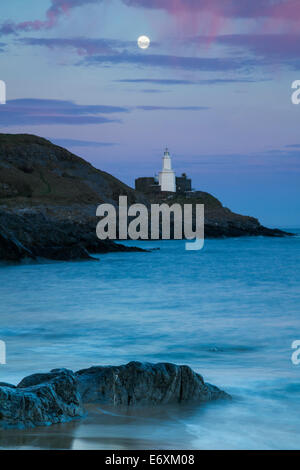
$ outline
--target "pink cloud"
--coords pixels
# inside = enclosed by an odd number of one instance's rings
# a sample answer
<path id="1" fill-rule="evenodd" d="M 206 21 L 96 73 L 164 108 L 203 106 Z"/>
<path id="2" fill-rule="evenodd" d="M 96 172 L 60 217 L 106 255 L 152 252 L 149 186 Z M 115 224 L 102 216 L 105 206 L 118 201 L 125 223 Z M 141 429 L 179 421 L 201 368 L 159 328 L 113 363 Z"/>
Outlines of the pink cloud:
<path id="1" fill-rule="evenodd" d="M 59 20 L 61 16 L 65 16 L 74 8 L 90 4 L 100 3 L 104 0 L 51 0 L 51 7 L 46 11 L 46 20 L 38 20 L 28 21 L 16 23 L 9 21 L 5 22 L 0 25 L 0 35 L 14 34 L 18 34 L 18 32 L 23 32 L 38 31 L 52 28 L 56 25 Z"/>
<path id="2" fill-rule="evenodd" d="M 152 9 L 158 9 L 166 11 L 176 22 L 183 32 L 192 35 L 200 32 L 209 36 L 212 40 L 219 34 L 223 27 L 224 23 L 237 19 L 262 19 L 258 26 L 258 32 L 277 32 L 278 29 L 288 29 L 289 32 L 298 30 L 298 26 L 300 22 L 300 0 L 121 0 L 128 6 Z"/>
<path id="3" fill-rule="evenodd" d="M 192 14 L 199 12 L 208 12 L 230 18 L 256 18 L 271 17 L 279 14 L 283 18 L 295 19 L 295 15 L 300 19 L 300 5 L 298 0 L 210 0 L 122 0 L 127 6 L 140 7 L 152 9 L 162 9 L 174 15 L 179 15 L 188 12 Z"/>

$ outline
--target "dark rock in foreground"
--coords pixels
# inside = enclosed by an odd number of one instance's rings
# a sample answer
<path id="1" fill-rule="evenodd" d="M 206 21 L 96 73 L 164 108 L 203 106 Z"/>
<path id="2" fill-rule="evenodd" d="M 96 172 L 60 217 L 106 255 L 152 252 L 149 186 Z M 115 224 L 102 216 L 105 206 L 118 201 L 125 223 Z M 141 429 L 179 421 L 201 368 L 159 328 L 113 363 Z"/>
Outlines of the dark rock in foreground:
<path id="1" fill-rule="evenodd" d="M 66 422 L 84 414 L 83 404 L 96 403 L 104 405 L 124 406 L 143 405 L 152 406 L 179 403 L 202 403 L 220 399 L 231 399 L 230 395 L 214 386 L 204 382 L 202 377 L 187 366 L 181 366 L 165 363 L 156 364 L 132 362 L 121 366 L 94 367 L 74 373 L 65 369 L 56 369 L 46 374 L 34 374 L 23 379 L 16 388 L 10 384 L 0 385 L 0 427 L 32 427 Z"/>
<path id="2" fill-rule="evenodd" d="M 0 426 L 5 427 L 16 427 L 21 428 L 48 425 L 65 422 L 75 417 L 83 416 L 83 409 L 81 399 L 77 389 L 77 383 L 74 375 L 71 371 L 61 370 L 56 373 L 50 374 L 45 374 L 44 378 L 36 385 L 33 380 L 31 385 L 24 388 L 21 385 L 16 388 L 0 386 Z"/>
<path id="3" fill-rule="evenodd" d="M 179 366 L 167 363 L 155 364 L 132 362 L 126 365 L 115 367 L 94 367 L 76 372 L 80 394 L 84 402 L 89 403 L 93 402 L 117 405 L 152 405 L 187 402 L 206 402 L 222 398 L 228 398 L 227 394 L 216 387 L 205 383 L 201 375 L 195 373 L 192 369 L 187 366 Z"/>
<path id="4" fill-rule="evenodd" d="M 4 382 L 0 382 L 0 387 L 16 388 L 16 387 L 15 385 Z"/>

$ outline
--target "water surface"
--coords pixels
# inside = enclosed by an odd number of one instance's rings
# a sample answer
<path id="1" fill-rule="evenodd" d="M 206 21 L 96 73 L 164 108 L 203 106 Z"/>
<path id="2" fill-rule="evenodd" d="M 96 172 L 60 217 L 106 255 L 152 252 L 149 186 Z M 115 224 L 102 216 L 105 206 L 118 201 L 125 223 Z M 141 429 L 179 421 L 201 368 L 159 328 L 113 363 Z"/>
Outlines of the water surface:
<path id="1" fill-rule="evenodd" d="M 139 246 L 161 248 L 151 253 L 116 253 L 99 256 L 100 262 L 46 262 L 42 264 L 4 265 L 0 266 L 0 339 L 7 342 L 7 365 L 0 366 L 0 380 L 16 383 L 26 375 L 59 367 L 65 367 L 76 370 L 94 365 L 116 365 L 135 360 L 154 362 L 166 361 L 189 365 L 204 376 L 205 380 L 223 388 L 235 397 L 231 403 L 217 403 L 199 407 L 167 407 L 155 410 L 130 410 L 117 414 L 93 408 L 85 419 L 68 424 L 19 432 L 0 432 L 0 447 L 29 448 L 89 448 L 122 449 L 145 448 L 254 449 L 296 449 L 300 447 L 300 366 L 293 365 L 291 343 L 300 338 L 300 270 L 300 237 L 277 239 L 261 237 L 206 241 L 204 251 L 186 252 L 183 241 L 138 242 Z"/>

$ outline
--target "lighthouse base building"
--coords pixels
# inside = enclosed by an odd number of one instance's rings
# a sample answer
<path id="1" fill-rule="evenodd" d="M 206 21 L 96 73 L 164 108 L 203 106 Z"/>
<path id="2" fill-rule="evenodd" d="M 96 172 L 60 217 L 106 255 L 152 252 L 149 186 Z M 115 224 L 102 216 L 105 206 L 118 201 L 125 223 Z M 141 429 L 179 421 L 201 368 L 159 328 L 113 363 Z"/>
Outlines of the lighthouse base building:
<path id="1" fill-rule="evenodd" d="M 141 192 L 150 194 L 165 193 L 165 192 L 170 193 L 186 194 L 192 191 L 192 186 L 191 179 L 187 178 L 186 174 L 184 172 L 181 177 L 176 177 L 175 173 L 172 167 L 171 157 L 168 148 L 166 148 L 163 156 L 163 160 L 162 171 L 159 172 L 158 177 L 140 177 L 135 180 L 135 189 Z"/>

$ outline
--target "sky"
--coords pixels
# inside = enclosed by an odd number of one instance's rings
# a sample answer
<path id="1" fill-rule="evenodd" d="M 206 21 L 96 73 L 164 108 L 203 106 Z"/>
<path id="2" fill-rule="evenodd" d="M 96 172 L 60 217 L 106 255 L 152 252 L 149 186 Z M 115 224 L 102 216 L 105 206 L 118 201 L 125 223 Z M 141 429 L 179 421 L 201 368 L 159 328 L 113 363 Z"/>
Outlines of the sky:
<path id="1" fill-rule="evenodd" d="M 176 174 L 187 173 L 195 189 L 209 192 L 220 199 L 225 206 L 237 212 L 256 217 L 265 225 L 284 227 L 300 227 L 300 132 L 300 105 L 291 104 L 292 83 L 300 78 L 300 2 L 296 0 L 28 0 L 11 0 L 0 5 L 0 79 L 7 83 L 7 104 L 0 106 L 0 131 L 6 133 L 28 133 L 42 136 L 84 158 L 97 167 L 112 174 L 133 187 L 135 177 L 155 175 L 160 169 L 165 145 L 169 147 Z M 137 47 L 137 37 L 147 35 L 152 42 L 145 51 Z"/>

